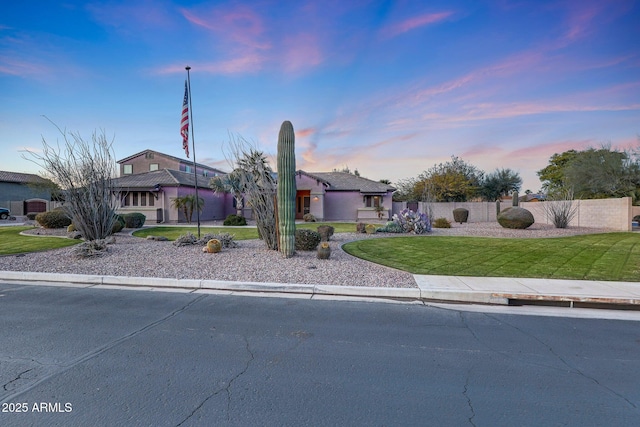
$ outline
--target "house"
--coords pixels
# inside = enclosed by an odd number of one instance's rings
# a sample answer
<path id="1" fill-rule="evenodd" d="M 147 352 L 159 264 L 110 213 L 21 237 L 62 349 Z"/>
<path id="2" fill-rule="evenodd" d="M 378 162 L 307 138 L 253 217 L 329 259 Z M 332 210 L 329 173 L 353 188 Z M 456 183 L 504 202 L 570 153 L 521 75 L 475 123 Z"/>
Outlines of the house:
<path id="1" fill-rule="evenodd" d="M 296 219 L 302 219 L 305 213 L 310 213 L 321 221 L 364 221 L 374 219 L 388 219 L 392 208 L 392 195 L 395 190 L 392 186 L 357 176 L 347 172 L 307 172 L 300 170 L 296 176 L 297 193 L 296 198 Z"/>
<path id="2" fill-rule="evenodd" d="M 147 220 L 157 222 L 186 222 L 184 215 L 172 206 L 172 199 L 195 193 L 195 178 L 192 164 L 185 160 L 151 150 L 145 150 L 118 161 L 121 176 L 113 181 L 113 185 L 121 194 L 119 213 L 138 212 L 147 215 Z M 302 220 L 305 214 L 310 213 L 319 221 L 363 221 L 375 219 L 388 219 L 392 208 L 392 193 L 396 190 L 392 186 L 364 178 L 345 172 L 308 172 L 300 170 L 296 174 L 296 219 Z M 234 197 L 230 194 L 217 194 L 207 186 L 211 178 L 226 173 L 206 165 L 197 164 L 198 190 L 199 196 L 205 200 L 204 209 L 200 216 L 201 221 L 220 220 L 232 213 L 236 213 Z M 244 213 L 246 217 L 251 218 L 251 209 L 245 205 Z"/>
<path id="3" fill-rule="evenodd" d="M 195 177 L 193 172 L 189 172 L 167 169 L 163 169 L 148 172 L 125 175 L 112 180 L 112 188 L 120 193 L 120 206 L 117 211 L 121 214 L 136 212 L 142 213 L 147 217 L 147 221 L 159 223 L 178 223 L 187 222 L 183 212 L 172 206 L 173 199 L 187 195 L 195 194 Z M 215 194 L 208 186 L 210 177 L 198 176 L 198 196 L 204 200 L 204 207 L 200 215 L 200 221 L 207 221 L 224 219 L 229 213 L 235 213 L 232 194 Z M 196 218 L 195 212 L 192 219 L 194 222 Z"/>
<path id="4" fill-rule="evenodd" d="M 54 185 L 51 181 L 34 174 L 5 171 L 0 171 L 0 207 L 8 208 L 13 216 L 20 215 L 25 215 L 28 213 L 37 213 L 49 210 L 51 199 L 51 195 Z"/>
<path id="5" fill-rule="evenodd" d="M 120 173 L 120 177 L 165 169 L 194 173 L 193 168 L 193 162 L 188 160 L 183 159 L 155 151 L 147 149 L 118 161 Z M 226 173 L 218 169 L 202 164 L 196 163 L 197 175 L 205 178 L 209 178 Z"/>

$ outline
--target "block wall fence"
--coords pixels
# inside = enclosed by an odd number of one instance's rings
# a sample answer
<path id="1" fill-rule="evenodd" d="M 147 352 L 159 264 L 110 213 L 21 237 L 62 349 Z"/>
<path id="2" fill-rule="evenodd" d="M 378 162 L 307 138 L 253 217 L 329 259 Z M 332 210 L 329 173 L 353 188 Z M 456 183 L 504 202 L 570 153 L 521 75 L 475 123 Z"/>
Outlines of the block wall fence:
<path id="1" fill-rule="evenodd" d="M 640 206 L 632 206 L 632 201 L 630 197 L 609 199 L 576 200 L 575 204 L 579 207 L 577 213 L 569 225 L 576 227 L 606 228 L 617 231 L 632 231 L 632 226 L 631 222 L 634 215 L 640 215 Z M 453 208 L 466 208 L 469 212 L 468 222 L 497 222 L 497 211 L 495 202 L 462 202 L 434 203 L 418 202 L 418 208 L 419 212 L 428 212 L 428 206 L 433 210 L 433 218 L 439 218 L 443 217 L 453 222 Z M 519 206 L 529 210 L 533 215 L 536 223 L 552 224 L 551 220 L 545 214 L 543 204 L 552 202 L 520 202 Z M 407 207 L 407 202 L 393 202 L 393 215 Z M 501 211 L 512 206 L 511 201 L 501 203 Z"/>

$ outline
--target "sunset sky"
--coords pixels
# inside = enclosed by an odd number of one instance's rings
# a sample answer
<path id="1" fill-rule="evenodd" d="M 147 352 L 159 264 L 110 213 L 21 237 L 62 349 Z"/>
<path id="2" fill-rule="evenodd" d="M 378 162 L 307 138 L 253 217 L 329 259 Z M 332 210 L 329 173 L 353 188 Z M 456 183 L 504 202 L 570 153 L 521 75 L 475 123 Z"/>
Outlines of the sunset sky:
<path id="1" fill-rule="evenodd" d="M 37 173 L 41 168 L 22 158 L 24 150 L 41 150 L 43 138 L 54 145 L 59 136 L 49 120 L 88 139 L 95 130 L 103 129 L 111 139 L 117 160 L 148 148 L 184 158 L 179 131 L 186 65 L 191 66 L 191 84 L 197 161 L 230 170 L 223 151 L 231 134 L 242 136 L 269 154 L 275 154 L 279 126 L 286 119 L 295 125 L 297 168 L 315 173 L 348 167 L 373 180 L 410 178 L 455 155 L 487 172 L 503 167 L 518 171 L 524 180 L 523 189 L 537 190 L 542 186 L 536 175 L 554 153 L 606 144 L 622 149 L 640 146 L 640 2 L 623 0 L 531 1 L 526 0 L 368 1 L 329 0 L 315 1 L 164 1 L 48 1 L 3 1 L 0 7 L 0 170 Z"/>

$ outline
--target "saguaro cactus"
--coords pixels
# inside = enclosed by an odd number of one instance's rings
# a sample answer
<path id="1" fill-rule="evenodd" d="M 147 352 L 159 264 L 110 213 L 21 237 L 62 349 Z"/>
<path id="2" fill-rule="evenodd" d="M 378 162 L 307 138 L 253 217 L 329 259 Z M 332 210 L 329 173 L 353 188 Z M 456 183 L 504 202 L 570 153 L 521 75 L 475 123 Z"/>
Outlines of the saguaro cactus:
<path id="1" fill-rule="evenodd" d="M 277 199 L 279 239 L 279 250 L 284 257 L 288 258 L 294 255 L 295 251 L 295 200 L 297 190 L 295 180 L 295 154 L 294 150 L 295 138 L 293 126 L 290 121 L 284 121 L 281 126 L 278 139 L 277 154 L 277 170 L 278 174 L 277 191 Z"/>
<path id="2" fill-rule="evenodd" d="M 514 207 L 518 207 L 519 205 L 519 196 L 517 191 L 513 191 L 512 196 L 512 206 Z"/>

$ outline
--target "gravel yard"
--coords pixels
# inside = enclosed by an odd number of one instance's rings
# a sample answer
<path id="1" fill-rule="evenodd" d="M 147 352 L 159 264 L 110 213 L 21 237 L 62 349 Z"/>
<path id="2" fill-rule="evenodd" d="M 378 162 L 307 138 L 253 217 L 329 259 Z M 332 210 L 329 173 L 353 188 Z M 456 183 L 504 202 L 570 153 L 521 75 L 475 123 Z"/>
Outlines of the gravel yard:
<path id="1" fill-rule="evenodd" d="M 357 239 L 399 236 L 392 234 L 381 234 L 371 235 L 351 233 L 338 233 L 331 237 L 332 254 L 330 260 L 317 260 L 315 252 L 298 252 L 293 258 L 283 259 L 277 251 L 265 250 L 263 241 L 253 240 L 238 241 L 238 248 L 226 249 L 217 254 L 203 254 L 201 246 L 176 247 L 170 242 L 151 241 L 131 236 L 125 233 L 117 233 L 115 244 L 109 246 L 109 251 L 99 258 L 79 259 L 72 255 L 72 247 L 43 252 L 0 257 L 0 270 L 142 277 L 160 277 L 184 279 L 201 279 L 305 284 L 324 284 L 350 286 L 391 287 L 416 287 L 411 274 L 375 264 L 355 258 L 342 251 L 341 244 Z M 555 237 L 612 231 L 604 229 L 582 228 L 556 229 L 546 224 L 535 224 L 526 230 L 513 230 L 505 229 L 495 223 L 452 224 L 452 229 L 435 229 L 426 236 L 463 235 L 467 236 L 536 238 L 541 237 Z M 39 228 L 27 231 L 29 234 L 52 235 L 66 235 L 65 230 L 47 230 Z"/>

